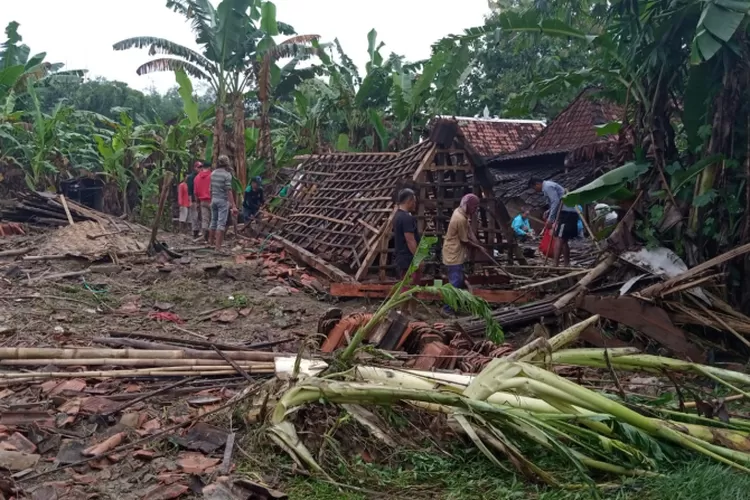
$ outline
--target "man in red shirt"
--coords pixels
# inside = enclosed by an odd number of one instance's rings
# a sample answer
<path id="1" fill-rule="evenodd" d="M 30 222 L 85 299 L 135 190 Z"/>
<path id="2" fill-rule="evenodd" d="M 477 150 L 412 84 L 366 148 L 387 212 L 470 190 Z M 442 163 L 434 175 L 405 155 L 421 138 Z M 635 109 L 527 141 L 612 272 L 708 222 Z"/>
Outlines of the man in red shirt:
<path id="1" fill-rule="evenodd" d="M 209 231 L 209 227 L 211 220 L 211 164 L 207 162 L 201 165 L 201 170 L 196 176 L 194 182 L 194 194 L 199 204 L 201 217 L 201 229 L 205 240 L 208 241 Z"/>
<path id="2" fill-rule="evenodd" d="M 188 191 L 188 185 L 186 181 L 182 181 L 178 186 L 179 223 L 180 231 L 187 231 L 189 226 L 188 217 L 190 206 L 190 199 Z"/>

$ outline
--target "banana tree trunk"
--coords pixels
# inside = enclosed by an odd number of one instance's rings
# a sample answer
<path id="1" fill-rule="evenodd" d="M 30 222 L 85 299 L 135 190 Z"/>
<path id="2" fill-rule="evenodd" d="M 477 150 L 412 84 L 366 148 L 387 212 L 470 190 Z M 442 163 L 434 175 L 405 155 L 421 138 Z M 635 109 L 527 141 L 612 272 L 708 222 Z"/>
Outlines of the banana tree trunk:
<path id="1" fill-rule="evenodd" d="M 214 129 L 214 139 L 212 157 L 212 162 L 215 167 L 217 164 L 219 155 L 226 154 L 226 135 L 224 127 L 224 123 L 226 118 L 226 112 L 223 104 L 218 104 L 217 102 Z"/>
<path id="2" fill-rule="evenodd" d="M 271 137 L 270 112 L 270 103 L 261 103 L 260 129 L 259 144 L 259 154 L 261 158 L 265 160 L 266 171 L 273 171 L 275 168 L 275 157 Z"/>
<path id="3" fill-rule="evenodd" d="M 245 145 L 245 120 L 244 97 L 242 93 L 237 93 L 233 95 L 233 131 L 234 153 L 234 161 L 235 173 L 243 190 L 244 190 L 247 184 L 246 154 Z"/>
<path id="4" fill-rule="evenodd" d="M 723 153 L 729 153 L 734 119 L 734 114 L 738 104 L 738 82 L 737 75 L 729 71 L 725 71 L 722 88 L 716 97 L 714 109 L 716 110 L 713 117 L 711 135 L 707 155 L 713 155 Z M 721 177 L 724 161 L 715 163 L 703 170 L 696 184 L 694 196 L 700 196 L 710 191 L 716 184 L 717 178 Z M 697 233 L 702 217 L 706 210 L 705 208 L 699 208 L 692 205 L 690 216 L 690 227 L 692 231 Z"/>

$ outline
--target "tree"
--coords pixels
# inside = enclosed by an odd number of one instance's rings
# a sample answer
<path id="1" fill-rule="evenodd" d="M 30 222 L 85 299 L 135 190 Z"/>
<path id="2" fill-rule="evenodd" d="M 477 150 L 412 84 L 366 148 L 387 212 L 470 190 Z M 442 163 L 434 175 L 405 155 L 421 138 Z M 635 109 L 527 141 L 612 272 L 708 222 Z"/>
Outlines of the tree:
<path id="1" fill-rule="evenodd" d="M 241 185 L 245 187 L 244 114 L 245 95 L 255 87 L 264 110 L 268 107 L 273 76 L 277 68 L 275 62 L 280 58 L 303 52 L 302 47 L 317 36 L 295 37 L 279 44 L 274 43 L 272 36 L 295 33 L 291 27 L 276 21 L 276 9 L 274 3 L 257 0 L 222 0 L 216 8 L 207 0 L 167 0 L 167 6 L 190 20 L 201 53 L 162 38 L 154 37 L 137 37 L 124 40 L 113 45 L 115 50 L 148 47 L 150 55 L 161 54 L 168 55 L 148 62 L 137 69 L 138 75 L 159 71 L 183 70 L 192 77 L 208 82 L 216 96 L 213 150 L 213 160 L 228 149 L 224 126 L 228 107 L 232 108 L 233 122 L 234 161 Z M 272 150 L 262 147 L 269 160 L 273 165 Z M 267 116 L 266 110 L 261 116 Z"/>

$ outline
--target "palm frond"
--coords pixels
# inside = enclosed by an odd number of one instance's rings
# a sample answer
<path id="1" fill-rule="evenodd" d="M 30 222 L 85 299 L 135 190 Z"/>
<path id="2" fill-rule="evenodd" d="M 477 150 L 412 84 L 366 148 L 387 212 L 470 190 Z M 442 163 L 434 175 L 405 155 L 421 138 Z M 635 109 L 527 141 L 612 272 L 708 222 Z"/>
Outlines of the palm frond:
<path id="1" fill-rule="evenodd" d="M 181 58 L 199 66 L 207 72 L 213 67 L 213 63 L 204 56 L 189 48 L 166 39 L 157 37 L 142 36 L 144 37 L 134 37 L 123 40 L 114 44 L 112 49 L 119 51 L 135 48 L 141 49 L 149 47 L 149 55 L 164 54 Z"/>
<path id="2" fill-rule="evenodd" d="M 162 58 L 150 61 L 139 67 L 136 71 L 138 75 L 151 74 L 149 73 L 168 71 L 170 72 L 182 69 L 190 75 L 196 78 L 210 81 L 209 76 L 196 66 L 188 62 L 182 60 L 170 58 Z"/>

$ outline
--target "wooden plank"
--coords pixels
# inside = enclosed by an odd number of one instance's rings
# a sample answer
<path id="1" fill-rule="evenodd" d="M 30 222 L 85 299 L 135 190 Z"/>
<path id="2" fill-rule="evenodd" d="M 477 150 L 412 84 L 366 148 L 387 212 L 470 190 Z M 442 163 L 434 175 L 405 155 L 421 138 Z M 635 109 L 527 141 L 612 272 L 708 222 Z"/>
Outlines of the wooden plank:
<path id="1" fill-rule="evenodd" d="M 297 258 L 320 272 L 335 282 L 350 282 L 355 281 L 349 275 L 334 266 L 329 264 L 303 248 L 277 235 L 273 235 L 273 238 L 281 244 L 292 256 Z"/>
<path id="2" fill-rule="evenodd" d="M 311 213 L 300 213 L 298 214 L 293 214 L 288 217 L 293 218 L 313 218 L 323 220 L 330 222 L 349 226 L 353 226 L 353 223 L 339 219 L 319 215 Z"/>
<path id="3" fill-rule="evenodd" d="M 387 298 L 391 293 L 395 283 L 331 283 L 329 292 L 332 296 L 341 297 Z M 488 302 L 498 304 L 514 303 L 519 304 L 534 300 L 537 296 L 532 292 L 528 292 L 512 290 L 495 290 L 474 288 L 472 293 L 476 296 L 482 298 Z M 441 297 L 434 294 L 421 293 L 416 296 L 422 300 L 442 301 Z"/>
<path id="4" fill-rule="evenodd" d="M 604 318 L 620 323 L 644 334 L 672 351 L 681 358 L 687 358 L 695 362 L 705 362 L 705 353 L 697 346 L 688 341 L 684 332 L 673 324 L 666 311 L 657 306 L 649 304 L 633 297 L 600 297 L 588 295 L 583 298 L 580 308 L 592 314 L 598 314 Z"/>
<path id="5" fill-rule="evenodd" d="M 60 194 L 59 197 L 70 225 L 74 225 L 74 221 L 65 198 L 64 195 Z"/>
<path id="6" fill-rule="evenodd" d="M 362 225 L 367 229 L 375 234 L 379 233 L 378 232 L 378 230 L 371 225 L 366 222 L 362 219 L 358 219 L 358 222 Z"/>

